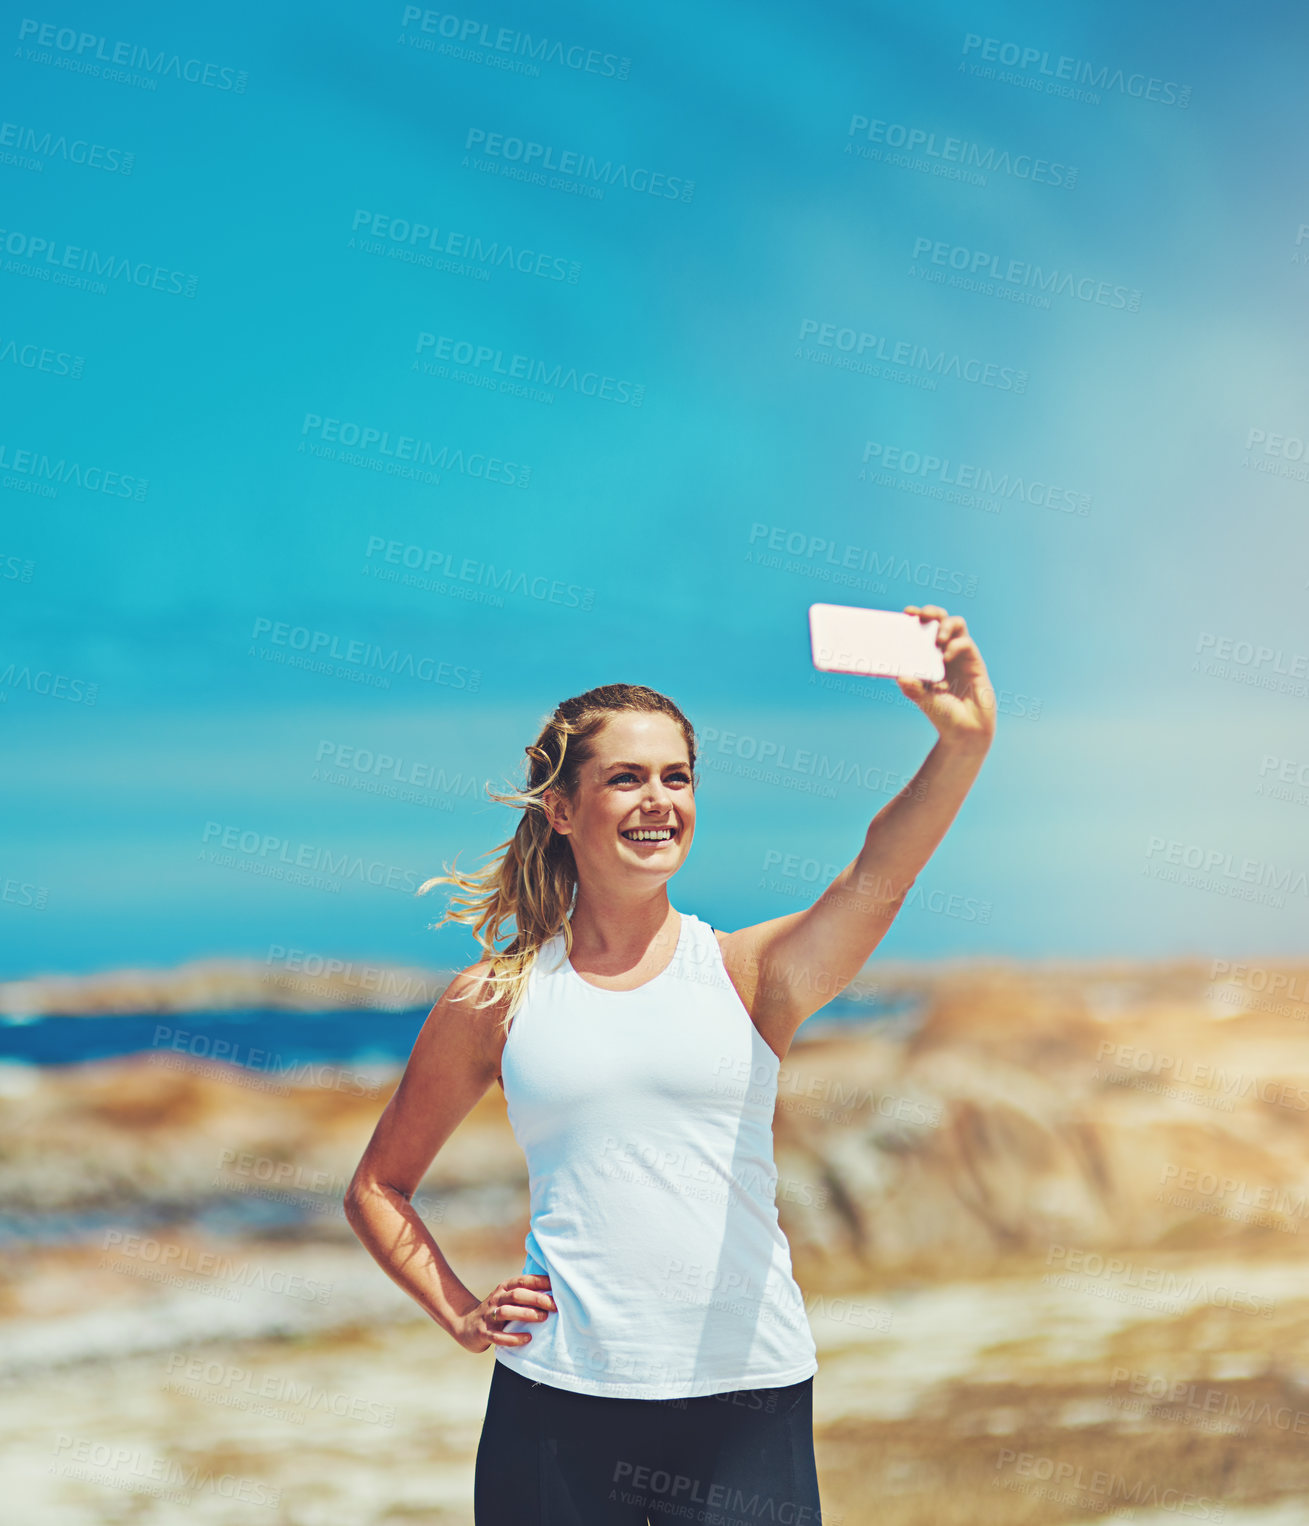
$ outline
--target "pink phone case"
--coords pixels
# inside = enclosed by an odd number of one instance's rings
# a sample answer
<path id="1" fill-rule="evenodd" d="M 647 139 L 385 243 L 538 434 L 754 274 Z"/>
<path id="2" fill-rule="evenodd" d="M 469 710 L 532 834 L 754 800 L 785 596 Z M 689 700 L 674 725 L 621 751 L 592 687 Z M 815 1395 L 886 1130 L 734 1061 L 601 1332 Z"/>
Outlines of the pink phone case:
<path id="1" fill-rule="evenodd" d="M 935 641 L 940 621 L 921 622 L 918 617 L 892 611 L 818 603 L 808 608 L 813 665 L 820 670 L 872 676 L 941 680 L 944 676 L 944 661 Z"/>

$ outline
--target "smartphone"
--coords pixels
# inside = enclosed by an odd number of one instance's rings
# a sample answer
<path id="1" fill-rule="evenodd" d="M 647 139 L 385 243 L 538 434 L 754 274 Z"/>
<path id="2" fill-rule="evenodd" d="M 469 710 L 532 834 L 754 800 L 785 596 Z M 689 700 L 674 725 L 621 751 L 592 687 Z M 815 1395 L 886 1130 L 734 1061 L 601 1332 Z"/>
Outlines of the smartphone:
<path id="1" fill-rule="evenodd" d="M 885 610 L 820 603 L 809 606 L 809 622 L 813 665 L 820 670 L 874 676 L 936 680 L 944 679 L 944 660 L 935 643 L 939 620 L 923 622 L 916 616 Z"/>

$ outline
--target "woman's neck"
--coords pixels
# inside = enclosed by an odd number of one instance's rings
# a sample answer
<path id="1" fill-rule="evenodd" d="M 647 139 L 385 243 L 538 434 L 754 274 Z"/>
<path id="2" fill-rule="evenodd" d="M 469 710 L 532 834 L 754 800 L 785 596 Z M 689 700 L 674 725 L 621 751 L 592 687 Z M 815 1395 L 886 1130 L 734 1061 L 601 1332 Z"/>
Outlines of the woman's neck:
<path id="1" fill-rule="evenodd" d="M 633 967 L 656 946 L 662 947 L 667 937 L 676 935 L 680 926 L 680 914 L 675 911 L 668 899 L 666 887 L 661 886 L 656 893 L 624 900 L 594 900 L 579 893 L 570 919 L 575 955 L 620 968 Z"/>

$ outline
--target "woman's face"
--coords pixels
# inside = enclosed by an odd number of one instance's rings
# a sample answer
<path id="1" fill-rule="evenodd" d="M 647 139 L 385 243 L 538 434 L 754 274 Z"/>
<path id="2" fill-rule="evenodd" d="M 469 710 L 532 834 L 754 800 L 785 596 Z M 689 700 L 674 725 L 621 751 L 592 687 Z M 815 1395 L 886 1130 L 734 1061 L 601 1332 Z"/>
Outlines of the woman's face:
<path id="1" fill-rule="evenodd" d="M 695 804 L 687 745 L 679 724 L 662 713 L 620 712 L 610 718 L 591 741 L 592 757 L 581 766 L 574 799 L 549 794 L 545 799 L 555 829 L 569 835 L 580 879 L 593 883 L 641 876 L 653 883 L 667 880 L 685 861 L 694 832 Z"/>

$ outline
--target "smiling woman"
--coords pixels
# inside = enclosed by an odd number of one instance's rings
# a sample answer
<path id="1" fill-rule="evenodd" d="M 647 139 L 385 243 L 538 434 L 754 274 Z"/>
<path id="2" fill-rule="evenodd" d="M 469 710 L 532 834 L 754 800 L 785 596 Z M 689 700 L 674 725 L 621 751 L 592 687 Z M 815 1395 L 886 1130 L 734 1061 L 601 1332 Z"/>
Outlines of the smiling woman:
<path id="1" fill-rule="evenodd" d="M 616 973 L 631 972 L 639 984 L 636 966 L 673 920 L 664 885 L 686 859 L 694 831 L 697 739 L 691 723 L 671 699 L 645 686 L 614 683 L 562 702 L 527 749 L 528 779 L 523 791 L 489 792 L 492 799 L 524 809 L 513 838 L 497 846 L 489 866 L 467 874 L 453 869 L 422 884 L 420 894 L 444 882 L 458 890 L 442 920 L 467 923 L 487 954 L 480 1005 L 504 1005 L 500 1023 L 505 1034 L 526 992 L 527 979 L 542 946 L 562 932 L 564 951 L 577 967 L 612 966 Z M 630 880 L 635 862 L 650 862 L 657 878 Z M 503 951 L 495 949 L 505 923 L 512 919 L 517 933 Z M 662 909 L 649 896 L 656 888 L 662 895 Z M 613 911 L 593 917 L 601 904 Z"/>
<path id="2" fill-rule="evenodd" d="M 457 974 L 431 1012 L 346 1195 L 347 1218 L 384 1270 L 469 1352 L 496 1351 L 473 1488 L 477 1526 L 562 1518 L 581 1524 L 671 1520 L 686 1503 L 659 1494 L 658 1478 L 695 1482 L 697 1500 L 721 1491 L 768 1499 L 776 1519 L 820 1519 L 811 1421 L 816 1350 L 778 1216 L 772 1130 L 779 1068 L 798 1026 L 853 978 L 891 925 L 918 873 L 951 822 L 989 746 L 995 705 L 979 655 L 960 618 L 928 605 L 919 618 L 935 621 L 947 677 L 939 683 L 899 680 L 941 735 L 918 775 L 870 824 L 862 852 L 808 909 L 728 934 L 670 905 L 667 884 L 686 860 L 696 831 L 696 732 L 674 701 L 645 686 L 607 685 L 561 703 L 529 747 L 526 787 L 491 797 L 524 810 L 515 832 L 483 870 L 431 878 L 457 887 L 444 918 L 471 926 L 487 957 Z M 510 1124 L 528 1162 L 530 1207 L 524 1266 L 480 1300 L 454 1273 L 410 1201 L 436 1153 L 494 1080 L 504 1088 Z M 517 929 L 505 950 L 494 946 L 509 919 Z"/>

